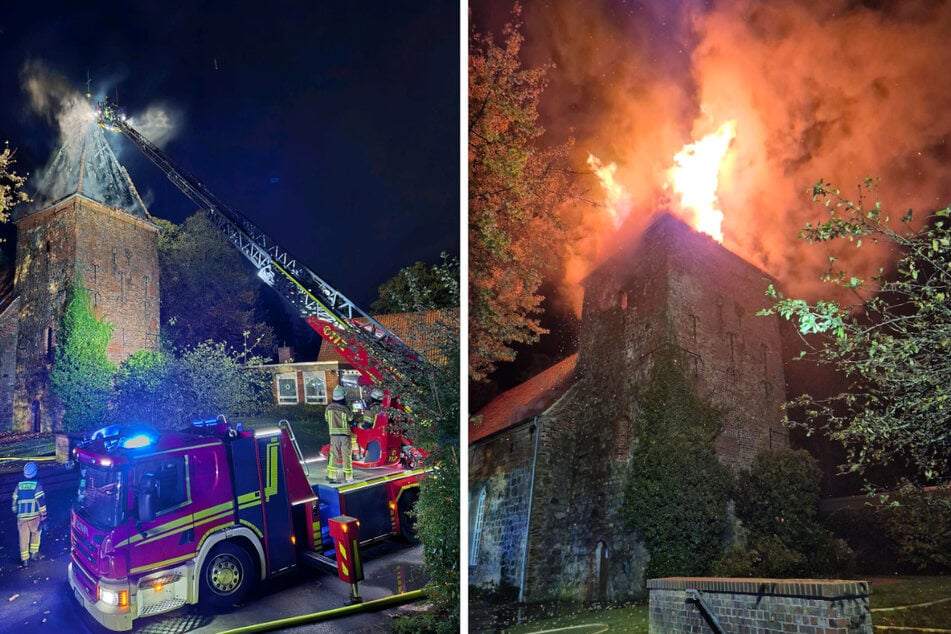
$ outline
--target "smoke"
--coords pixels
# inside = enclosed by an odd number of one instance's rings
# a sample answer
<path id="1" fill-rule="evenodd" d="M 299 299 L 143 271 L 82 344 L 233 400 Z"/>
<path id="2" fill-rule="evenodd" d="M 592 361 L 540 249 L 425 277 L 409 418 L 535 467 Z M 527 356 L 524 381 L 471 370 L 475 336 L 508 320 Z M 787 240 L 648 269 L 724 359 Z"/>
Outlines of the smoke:
<path id="1" fill-rule="evenodd" d="M 163 149 L 170 141 L 176 137 L 183 124 L 183 116 L 181 111 L 169 103 L 158 102 L 150 105 L 141 114 L 130 117 L 129 123 L 144 136 L 157 146 Z"/>
<path id="2" fill-rule="evenodd" d="M 63 77 L 38 60 L 29 60 L 22 66 L 20 74 L 21 84 L 28 97 L 32 111 L 48 123 L 55 126 L 58 132 L 60 146 L 84 134 L 88 127 L 95 119 L 94 109 L 85 96 Z"/>
<path id="3" fill-rule="evenodd" d="M 810 200 L 809 187 L 822 178 L 850 193 L 867 176 L 879 178 L 882 203 L 896 218 L 911 206 L 919 217 L 951 202 L 951 182 L 946 177 L 951 159 L 951 76 L 940 62 L 951 23 L 951 0 L 890 0 L 862 3 L 851 0 L 791 0 L 783 3 L 748 0 L 636 2 L 554 0 L 524 3 L 525 65 L 556 64 L 541 102 L 543 125 L 554 140 L 573 135 L 578 153 L 574 160 L 581 170 L 591 153 L 605 165 L 616 164 L 612 179 L 624 189 L 631 209 L 624 235 L 645 224 L 658 206 L 675 153 L 730 120 L 736 120 L 736 137 L 720 178 L 719 207 L 724 213 L 724 246 L 776 277 L 789 293 L 813 296 L 822 291 L 818 279 L 831 254 L 823 246 L 809 245 L 795 237 L 806 222 L 822 219 L 822 210 Z M 584 236 L 564 258 L 566 296 L 621 236 L 602 207 L 575 205 L 565 211 L 565 219 Z M 892 255 L 865 246 L 838 254 L 851 273 L 865 277 L 890 264 Z M 610 203 L 593 173 L 585 184 L 588 195 L 599 203 Z"/>

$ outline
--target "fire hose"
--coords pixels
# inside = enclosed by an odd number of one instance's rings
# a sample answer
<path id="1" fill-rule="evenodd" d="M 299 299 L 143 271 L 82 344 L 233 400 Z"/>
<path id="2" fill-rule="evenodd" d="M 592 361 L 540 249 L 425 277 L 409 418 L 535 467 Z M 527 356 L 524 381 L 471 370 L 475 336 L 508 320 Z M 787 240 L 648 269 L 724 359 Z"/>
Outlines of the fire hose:
<path id="1" fill-rule="evenodd" d="M 289 627 L 307 624 L 346 616 L 360 612 L 374 610 L 410 602 L 423 598 L 426 593 L 422 590 L 411 591 L 361 603 L 349 605 L 320 612 L 236 628 L 224 631 L 219 634 L 247 634 L 255 632 L 264 632 Z"/>

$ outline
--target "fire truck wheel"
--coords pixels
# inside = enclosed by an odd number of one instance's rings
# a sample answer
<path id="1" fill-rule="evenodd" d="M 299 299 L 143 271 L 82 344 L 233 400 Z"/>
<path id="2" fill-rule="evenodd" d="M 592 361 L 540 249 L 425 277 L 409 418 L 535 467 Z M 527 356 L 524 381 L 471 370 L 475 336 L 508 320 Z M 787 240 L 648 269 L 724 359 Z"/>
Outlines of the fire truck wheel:
<path id="1" fill-rule="evenodd" d="M 215 547 L 203 565 L 199 594 L 200 602 L 211 607 L 222 608 L 231 606 L 241 601 L 254 583 L 254 569 L 250 555 L 242 548 L 232 543 L 224 542 Z"/>
<path id="2" fill-rule="evenodd" d="M 403 491 L 398 500 L 397 508 L 399 516 L 400 532 L 403 539 L 411 543 L 416 543 L 419 541 L 415 527 L 415 517 L 408 513 L 414 508 L 418 497 L 418 488 L 414 487 Z"/>

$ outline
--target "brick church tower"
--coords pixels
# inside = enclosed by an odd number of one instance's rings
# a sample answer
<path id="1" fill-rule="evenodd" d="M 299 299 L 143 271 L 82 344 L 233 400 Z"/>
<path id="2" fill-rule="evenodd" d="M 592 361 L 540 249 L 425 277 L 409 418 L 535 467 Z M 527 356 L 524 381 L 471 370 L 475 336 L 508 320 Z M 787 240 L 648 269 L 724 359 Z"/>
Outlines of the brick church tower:
<path id="1" fill-rule="evenodd" d="M 596 384 L 616 386 L 614 394 L 634 394 L 647 383 L 658 352 L 674 353 L 697 392 L 722 412 L 724 429 L 716 445 L 720 460 L 736 469 L 749 466 L 757 452 L 788 446 L 788 432 L 782 424 L 781 404 L 786 400 L 781 339 L 778 318 L 755 315 L 768 304 L 763 292 L 770 280 L 766 274 L 705 235 L 696 232 L 666 212 L 655 219 L 632 248 L 621 250 L 586 278 L 579 355 L 579 374 L 592 378 Z"/>
<path id="2" fill-rule="evenodd" d="M 81 283 L 89 293 L 97 317 L 115 326 L 107 351 L 108 358 L 117 364 L 137 350 L 158 350 L 159 316 L 159 267 L 157 250 L 158 230 L 125 170 L 118 162 L 98 125 L 90 120 L 68 138 L 38 182 L 33 204 L 14 216 L 17 234 L 15 289 L 19 302 L 19 325 L 16 352 L 16 373 L 13 404 L 13 429 L 20 431 L 49 431 L 57 428 L 61 414 L 56 399 L 49 394 L 49 375 L 69 286 Z"/>

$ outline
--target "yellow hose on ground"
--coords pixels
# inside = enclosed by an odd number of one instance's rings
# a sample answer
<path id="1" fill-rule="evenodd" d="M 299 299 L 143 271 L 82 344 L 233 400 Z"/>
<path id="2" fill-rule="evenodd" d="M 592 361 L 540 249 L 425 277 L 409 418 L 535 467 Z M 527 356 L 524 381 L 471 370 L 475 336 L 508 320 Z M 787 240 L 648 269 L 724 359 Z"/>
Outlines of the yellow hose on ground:
<path id="1" fill-rule="evenodd" d="M 301 625 L 344 616 L 368 610 L 377 609 L 413 601 L 425 597 L 424 590 L 416 590 L 383 598 L 315 613 L 227 630 L 219 634 L 248 634 L 256 632 L 265 632 L 280 628 Z"/>

